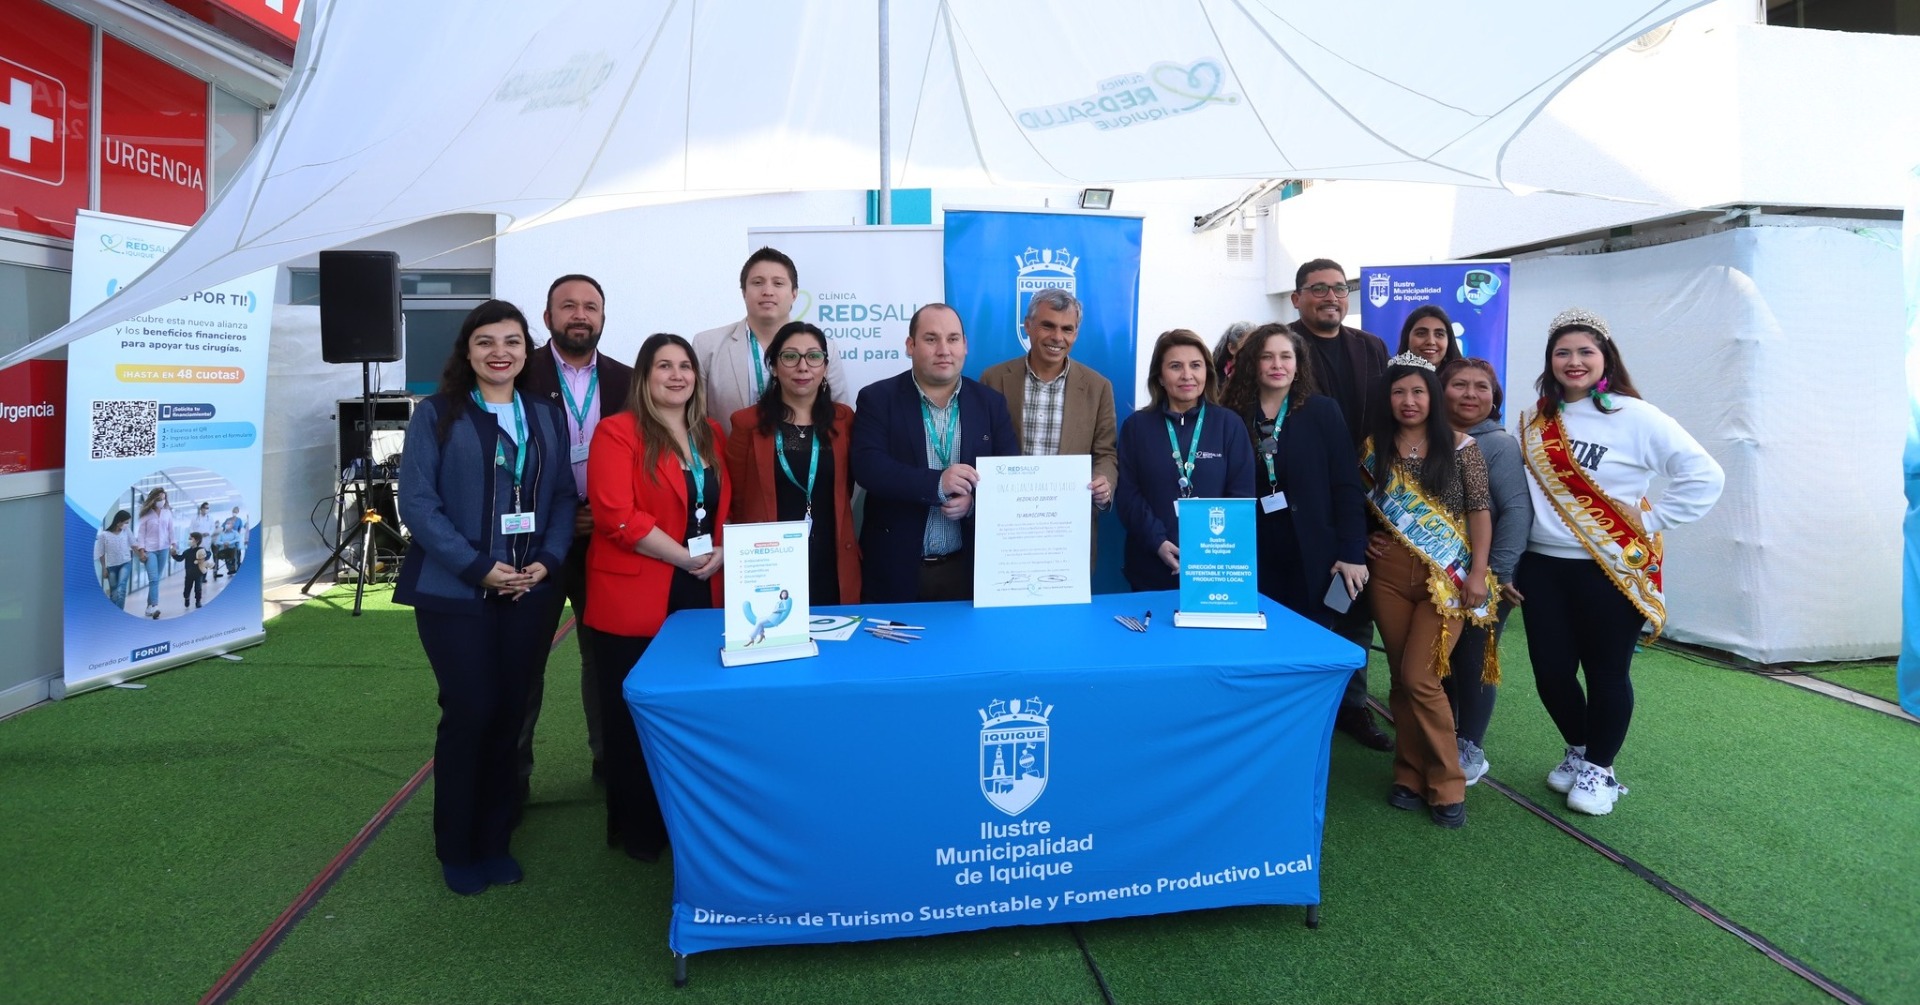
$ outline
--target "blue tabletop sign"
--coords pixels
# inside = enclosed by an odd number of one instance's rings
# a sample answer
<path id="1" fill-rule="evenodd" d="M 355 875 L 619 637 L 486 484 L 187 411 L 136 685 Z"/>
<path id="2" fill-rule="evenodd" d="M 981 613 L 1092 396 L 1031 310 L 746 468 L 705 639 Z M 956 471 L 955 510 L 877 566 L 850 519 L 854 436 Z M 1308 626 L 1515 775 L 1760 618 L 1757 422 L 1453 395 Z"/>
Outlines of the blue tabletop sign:
<path id="1" fill-rule="evenodd" d="M 1193 499 L 1178 500 L 1180 565 L 1179 610 L 1184 614 L 1256 615 L 1258 611 L 1255 502 L 1251 499 Z"/>

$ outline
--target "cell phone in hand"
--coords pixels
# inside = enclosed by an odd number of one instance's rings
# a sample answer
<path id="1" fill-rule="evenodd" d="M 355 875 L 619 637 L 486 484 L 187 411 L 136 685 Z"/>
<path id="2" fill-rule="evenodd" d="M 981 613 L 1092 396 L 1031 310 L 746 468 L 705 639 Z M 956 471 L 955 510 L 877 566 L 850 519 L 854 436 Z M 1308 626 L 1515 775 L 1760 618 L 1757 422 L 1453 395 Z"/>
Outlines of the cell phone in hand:
<path id="1" fill-rule="evenodd" d="M 1354 598 L 1349 594 L 1344 576 L 1337 572 L 1332 576 L 1332 581 L 1323 602 L 1325 606 L 1338 613 L 1344 614 L 1350 609 Z"/>

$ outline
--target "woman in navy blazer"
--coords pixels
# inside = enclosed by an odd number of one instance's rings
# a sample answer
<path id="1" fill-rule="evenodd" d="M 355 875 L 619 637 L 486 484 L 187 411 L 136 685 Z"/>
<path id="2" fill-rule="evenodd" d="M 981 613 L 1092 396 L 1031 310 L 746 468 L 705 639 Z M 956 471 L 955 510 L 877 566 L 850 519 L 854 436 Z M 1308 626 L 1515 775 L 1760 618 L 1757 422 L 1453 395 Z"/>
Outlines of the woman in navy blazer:
<path id="1" fill-rule="evenodd" d="M 547 402 L 515 391 L 529 351 L 526 319 L 512 304 L 491 299 L 465 317 L 436 391 L 415 409 L 405 437 L 398 505 L 411 536 L 394 594 L 395 602 L 414 606 L 418 633 L 438 684 L 441 713 L 435 745 L 435 845 L 447 887 L 463 895 L 521 881 L 522 869 L 509 853 L 511 822 L 517 803 L 516 747 L 533 672 L 547 660 L 552 626 L 564 597 L 550 575 L 559 569 L 571 542 L 576 502 L 563 413 Z"/>
<path id="2" fill-rule="evenodd" d="M 1242 417 L 1253 439 L 1260 511 L 1258 519 L 1259 588 L 1262 593 L 1321 626 L 1331 628 L 1336 612 L 1324 603 L 1338 574 L 1351 601 L 1367 580 L 1365 502 L 1352 445 L 1339 406 L 1333 399 L 1312 393 L 1311 355 L 1300 334 L 1283 324 L 1267 324 L 1253 331 L 1242 343 L 1222 403 Z"/>
<path id="3" fill-rule="evenodd" d="M 1134 591 L 1178 589 L 1179 533 L 1176 501 L 1181 498 L 1245 498 L 1254 495 L 1254 460 L 1250 440 L 1240 417 L 1213 402 L 1217 385 L 1211 354 L 1203 341 L 1192 331 L 1177 328 L 1161 335 L 1153 350 L 1147 383 L 1151 402 L 1122 422 L 1117 443 L 1119 477 L 1115 493 L 1116 510 L 1127 533 L 1122 570 Z"/>

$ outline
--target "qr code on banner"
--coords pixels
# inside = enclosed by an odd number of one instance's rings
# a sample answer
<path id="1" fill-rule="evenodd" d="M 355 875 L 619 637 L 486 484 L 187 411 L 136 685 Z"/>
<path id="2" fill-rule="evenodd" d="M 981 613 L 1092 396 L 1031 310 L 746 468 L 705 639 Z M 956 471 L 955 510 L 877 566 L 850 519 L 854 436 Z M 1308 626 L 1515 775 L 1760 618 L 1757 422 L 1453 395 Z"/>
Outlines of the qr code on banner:
<path id="1" fill-rule="evenodd" d="M 90 457 L 95 460 L 151 457 L 156 455 L 159 403 L 152 400 L 92 401 L 90 432 Z"/>

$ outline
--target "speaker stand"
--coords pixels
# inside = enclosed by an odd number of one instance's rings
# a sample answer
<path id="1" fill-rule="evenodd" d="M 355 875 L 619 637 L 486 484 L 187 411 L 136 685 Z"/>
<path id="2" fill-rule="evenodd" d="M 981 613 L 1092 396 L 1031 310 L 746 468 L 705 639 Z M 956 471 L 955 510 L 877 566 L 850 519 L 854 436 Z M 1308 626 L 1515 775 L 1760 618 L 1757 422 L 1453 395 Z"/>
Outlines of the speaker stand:
<path id="1" fill-rule="evenodd" d="M 366 584 L 376 565 L 375 538 L 382 531 L 404 546 L 404 538 L 384 521 L 372 500 L 373 480 L 373 397 L 371 389 L 371 363 L 362 362 L 363 390 L 361 473 L 353 481 L 362 514 L 353 534 L 342 532 L 334 550 L 302 588 L 303 595 L 311 595 L 312 587 L 330 570 L 345 565 L 344 553 L 358 539 L 360 549 L 352 616 L 361 616 Z M 344 483 L 339 493 L 340 507 L 344 509 L 347 490 Z"/>

